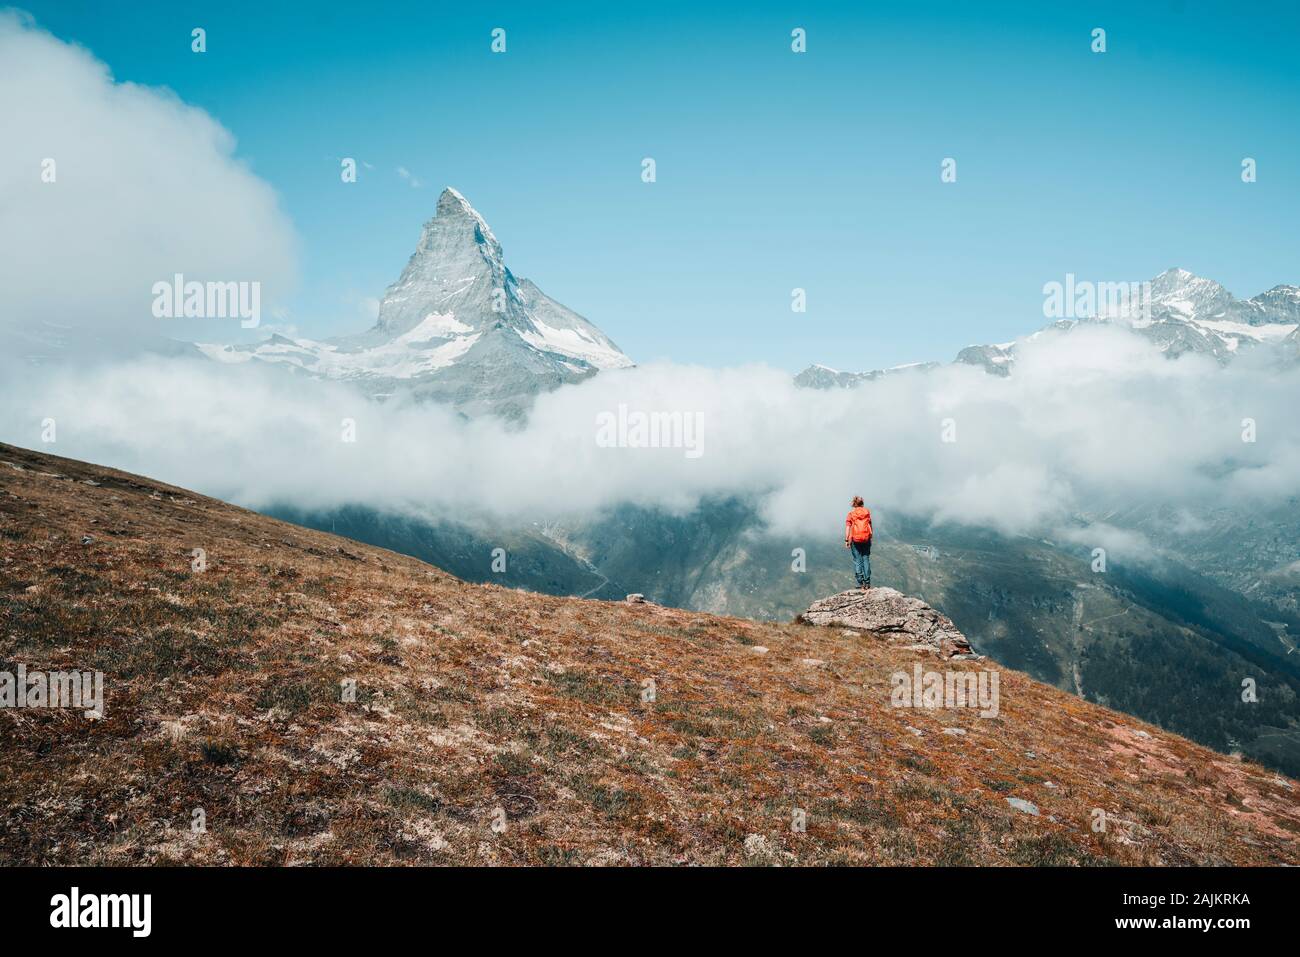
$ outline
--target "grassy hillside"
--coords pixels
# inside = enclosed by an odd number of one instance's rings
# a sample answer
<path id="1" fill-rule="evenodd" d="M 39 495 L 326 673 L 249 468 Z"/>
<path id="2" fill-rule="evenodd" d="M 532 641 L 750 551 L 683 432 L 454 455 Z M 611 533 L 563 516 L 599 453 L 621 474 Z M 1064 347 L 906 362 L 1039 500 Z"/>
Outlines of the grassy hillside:
<path id="1" fill-rule="evenodd" d="M 74 711 L 0 710 L 0 864 L 566 863 L 581 864 L 1206 864 L 1300 863 L 1295 783 L 1252 763 L 1234 760 L 989 662 L 943 663 L 877 636 L 713 616 L 654 606 L 561 598 L 465 583 L 414 559 L 301 528 L 139 477 L 0 445 L 0 668 L 103 670 L 107 705 L 100 721 Z M 1000 715 L 890 707 L 890 676 L 919 662 L 929 669 L 1000 670 Z M 194 548 L 207 552 L 206 571 L 190 569 Z M 1033 802 L 1039 815 L 1014 810 L 1007 798 Z M 344 681 L 355 681 L 355 701 L 340 700 Z M 792 829 L 797 810 L 806 813 L 806 831 Z M 198 808 L 207 829 L 192 830 Z"/>
<path id="2" fill-rule="evenodd" d="M 1287 626 L 1266 620 L 1272 610 L 1170 561 L 1131 563 L 1112 559 L 1106 573 L 1093 573 L 1089 549 L 951 525 L 937 526 L 888 514 L 878 514 L 873 564 L 875 582 L 918 596 L 953 619 L 979 650 L 1038 679 L 1154 723 L 1226 753 L 1236 750 L 1289 774 L 1300 773 L 1300 664 L 1278 632 Z M 702 611 L 787 620 L 821 596 L 852 586 L 850 562 L 834 528 L 818 540 L 765 534 L 757 527 L 756 508 L 728 500 L 705 503 L 687 516 L 669 516 L 643 509 L 622 509 L 617 523 L 597 523 L 583 532 L 594 565 L 666 603 Z M 1240 698 L 1245 677 L 1257 683 L 1259 700 L 1246 705 Z M 802 571 L 793 568 L 792 550 L 804 551 Z M 637 564 L 656 573 L 636 576 Z"/>
<path id="3" fill-rule="evenodd" d="M 1236 593 L 1215 580 L 1167 560 L 1134 563 L 1112 560 L 1105 574 L 1093 573 L 1089 549 L 878 513 L 874 581 L 920 597 L 952 618 L 978 649 L 1033 677 L 1177 732 L 1225 753 L 1240 752 L 1287 774 L 1300 774 L 1300 664 L 1290 651 L 1289 626 L 1276 606 Z M 360 506 L 313 513 L 281 506 L 267 511 L 275 517 L 421 558 L 464 579 L 562 595 L 610 599 L 636 590 L 665 605 L 750 618 L 788 620 L 818 598 L 852 586 L 850 562 L 833 528 L 818 540 L 765 533 L 755 504 L 722 497 L 705 501 L 686 515 L 628 506 L 567 528 L 542 525 L 518 528 L 462 516 L 455 522 L 386 515 Z M 509 548 L 510 560 L 505 571 L 493 567 L 492 553 L 499 545 Z M 1241 702 L 1241 681 L 1256 681 L 1259 701 Z M 802 570 L 796 570 L 795 549 L 803 553 Z"/>

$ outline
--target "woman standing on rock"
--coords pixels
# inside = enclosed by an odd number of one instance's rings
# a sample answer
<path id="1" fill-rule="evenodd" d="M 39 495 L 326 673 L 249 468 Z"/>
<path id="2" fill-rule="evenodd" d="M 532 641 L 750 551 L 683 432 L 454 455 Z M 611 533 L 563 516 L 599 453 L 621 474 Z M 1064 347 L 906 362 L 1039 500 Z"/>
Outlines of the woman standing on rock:
<path id="1" fill-rule="evenodd" d="M 855 577 L 858 587 L 864 590 L 871 588 L 871 572 L 870 557 L 872 534 L 871 513 L 860 496 L 855 496 L 852 500 L 852 506 L 846 518 L 845 533 L 845 547 L 851 550 Z"/>

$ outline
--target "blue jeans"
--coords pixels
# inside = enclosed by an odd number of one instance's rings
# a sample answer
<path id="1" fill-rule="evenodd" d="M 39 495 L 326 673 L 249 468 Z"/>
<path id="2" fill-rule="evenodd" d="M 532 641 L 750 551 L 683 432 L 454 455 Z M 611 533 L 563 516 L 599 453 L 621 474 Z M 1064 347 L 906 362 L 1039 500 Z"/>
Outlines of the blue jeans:
<path id="1" fill-rule="evenodd" d="M 870 549 L 871 542 L 862 543 L 852 543 L 850 549 L 853 560 L 855 579 L 859 587 L 869 586 L 871 578 Z"/>

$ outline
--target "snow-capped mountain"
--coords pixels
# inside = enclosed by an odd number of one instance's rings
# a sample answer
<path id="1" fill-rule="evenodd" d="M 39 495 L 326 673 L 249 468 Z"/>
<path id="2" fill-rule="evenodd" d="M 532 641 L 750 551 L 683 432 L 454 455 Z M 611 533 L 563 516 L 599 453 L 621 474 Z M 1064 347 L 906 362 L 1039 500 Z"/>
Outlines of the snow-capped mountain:
<path id="1" fill-rule="evenodd" d="M 1026 338 L 1032 339 L 1054 330 L 1066 331 L 1088 323 L 1124 323 L 1154 342 L 1170 359 L 1191 352 L 1211 355 L 1224 364 L 1243 352 L 1266 347 L 1282 361 L 1300 361 L 1300 287 L 1281 284 L 1248 300 L 1236 299 L 1223 285 L 1181 269 L 1169 269 L 1149 282 L 1149 295 L 1142 296 L 1142 309 L 1115 315 L 1102 314 L 1094 318 L 1056 320 Z M 841 372 L 815 364 L 796 375 L 795 384 L 816 388 L 850 387 L 900 369 L 933 367 L 936 363 L 919 364 L 869 372 Z M 953 361 L 978 366 L 997 376 L 1011 375 L 1015 363 L 1017 342 L 968 346 L 959 352 Z"/>
<path id="2" fill-rule="evenodd" d="M 1180 269 L 1170 269 L 1151 281 L 1150 325 L 1138 328 L 1140 332 L 1155 340 L 1171 358 L 1189 351 L 1210 353 L 1224 363 L 1239 351 L 1259 346 L 1275 346 L 1300 327 L 1300 288 L 1282 284 L 1248 300 L 1238 300 L 1220 284 Z"/>
<path id="3" fill-rule="evenodd" d="M 834 388 L 845 388 L 886 376 L 909 372 L 924 372 L 937 367 L 941 364 L 933 361 L 907 364 L 882 370 L 874 370 L 866 372 L 848 372 L 834 369 L 825 365 L 815 364 L 804 370 L 795 377 L 795 384 L 804 387 L 827 389 Z"/>
<path id="4" fill-rule="evenodd" d="M 440 195 L 435 215 L 424 226 L 417 247 L 397 281 L 383 295 L 376 324 L 365 333 L 321 341 L 277 335 L 253 345 L 200 345 L 203 352 L 213 359 L 228 362 L 261 361 L 282 364 L 297 372 L 320 377 L 360 381 L 371 395 L 382 396 L 409 389 L 416 397 L 449 402 L 467 414 L 490 412 L 513 417 L 523 414 L 535 394 L 589 377 L 597 371 L 629 367 L 634 363 L 592 323 L 549 297 L 529 280 L 515 277 L 505 265 L 501 245 L 479 213 L 455 190 L 449 187 Z"/>

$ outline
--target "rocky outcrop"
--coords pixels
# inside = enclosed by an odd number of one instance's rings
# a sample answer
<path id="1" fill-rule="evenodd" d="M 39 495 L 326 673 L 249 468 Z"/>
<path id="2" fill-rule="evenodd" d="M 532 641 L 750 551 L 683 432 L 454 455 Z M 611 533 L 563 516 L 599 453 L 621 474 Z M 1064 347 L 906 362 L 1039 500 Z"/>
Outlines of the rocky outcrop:
<path id="1" fill-rule="evenodd" d="M 794 620 L 800 623 L 821 626 L 835 626 L 868 632 L 894 640 L 901 640 L 931 649 L 940 657 L 948 659 L 978 659 L 968 640 L 947 617 L 924 602 L 886 586 L 865 591 L 854 589 L 818 600 Z"/>

